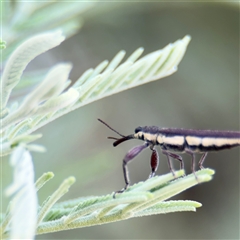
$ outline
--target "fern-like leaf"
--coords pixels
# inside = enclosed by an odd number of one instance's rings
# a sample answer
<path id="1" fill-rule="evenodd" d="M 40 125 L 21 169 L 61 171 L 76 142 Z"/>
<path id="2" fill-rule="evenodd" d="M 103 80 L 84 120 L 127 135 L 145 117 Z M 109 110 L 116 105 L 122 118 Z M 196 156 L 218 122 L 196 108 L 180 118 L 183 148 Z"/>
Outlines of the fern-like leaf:
<path id="1" fill-rule="evenodd" d="M 172 212 L 187 211 L 196 211 L 196 208 L 201 207 L 201 204 L 197 202 L 188 200 L 184 201 L 165 201 L 168 199 L 185 190 L 202 182 L 211 181 L 214 171 L 210 169 L 206 169 L 196 172 L 198 179 L 198 181 L 193 173 L 185 177 L 181 177 L 185 173 L 182 171 L 175 172 L 178 179 L 175 179 L 171 173 L 161 176 L 157 176 L 146 181 L 134 185 L 125 192 L 121 194 L 117 195 L 116 199 L 113 199 L 113 194 L 109 195 L 94 197 L 85 197 L 56 204 L 47 214 L 44 219 L 39 225 L 37 229 L 37 234 L 41 234 L 46 233 L 76 228 L 91 226 L 118 221 L 135 217 L 157 214 L 163 214 Z"/>
<path id="2" fill-rule="evenodd" d="M 15 104 L 13 108 L 2 108 L 2 126 L 1 130 L 3 147 L 0 155 L 6 155 L 12 151 L 12 147 L 16 145 L 10 143 L 14 142 L 15 138 L 27 136 L 39 128 L 67 113 L 87 104 L 105 97 L 167 76 L 175 72 L 186 50 L 188 44 L 190 40 L 190 36 L 185 36 L 184 38 L 166 46 L 167 47 L 149 54 L 139 59 L 143 51 L 143 48 L 139 48 L 122 63 L 121 63 L 125 55 L 125 51 L 121 51 L 115 56 L 111 62 L 105 61 L 101 63 L 94 69 L 87 70 L 73 85 L 67 92 L 63 92 L 70 82 L 68 76 L 71 68 L 71 64 L 59 64 L 51 69 L 43 81 L 30 93 L 25 98 L 21 104 Z M 30 59 L 39 54 L 43 51 L 60 43 L 64 39 L 60 36 L 56 39 L 56 32 L 49 35 L 39 35 L 26 42 L 32 44 L 30 55 L 24 54 L 24 61 L 19 65 L 17 64 L 28 44 L 21 45 L 11 58 L 4 71 L 3 86 L 2 93 L 4 93 L 4 107 L 12 89 L 18 82 L 23 70 Z M 47 44 L 36 51 L 40 43 L 44 45 L 43 36 L 51 39 L 55 39 L 53 44 L 45 41 Z"/>
<path id="3" fill-rule="evenodd" d="M 6 190 L 6 194 L 12 197 L 12 200 L 10 204 L 9 211 L 6 215 L 0 228 L 0 232 L 4 233 L 10 222 L 10 239 L 32 239 L 34 238 L 37 222 L 37 198 L 36 191 L 34 183 L 34 171 L 32 162 L 32 158 L 29 152 L 19 145 L 14 151 L 11 156 L 10 161 L 11 164 L 14 168 L 14 180 L 12 185 Z"/>
<path id="4" fill-rule="evenodd" d="M 9 59 L 5 67 L 1 81 L 0 96 L 1 94 L 1 105 L 0 103 L 1 112 L 5 108 L 11 92 L 13 88 L 17 85 L 21 77 L 23 71 L 26 67 L 30 61 L 40 54 L 60 44 L 64 39 L 60 31 L 53 33 L 47 33 L 36 36 L 26 41 L 16 49 Z"/>

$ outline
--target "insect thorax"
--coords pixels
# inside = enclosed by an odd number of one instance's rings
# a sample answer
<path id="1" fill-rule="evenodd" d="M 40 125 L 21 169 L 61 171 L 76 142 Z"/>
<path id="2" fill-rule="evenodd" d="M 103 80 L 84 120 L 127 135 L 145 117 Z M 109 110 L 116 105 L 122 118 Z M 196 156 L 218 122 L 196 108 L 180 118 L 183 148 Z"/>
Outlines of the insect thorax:
<path id="1" fill-rule="evenodd" d="M 159 136 L 159 131 L 156 130 L 159 130 L 152 127 L 144 127 L 143 126 L 142 131 L 138 131 L 136 134 L 135 132 L 134 136 L 137 140 L 138 139 L 151 143 L 155 145 L 156 144 L 158 144 L 157 140 L 158 134 Z"/>

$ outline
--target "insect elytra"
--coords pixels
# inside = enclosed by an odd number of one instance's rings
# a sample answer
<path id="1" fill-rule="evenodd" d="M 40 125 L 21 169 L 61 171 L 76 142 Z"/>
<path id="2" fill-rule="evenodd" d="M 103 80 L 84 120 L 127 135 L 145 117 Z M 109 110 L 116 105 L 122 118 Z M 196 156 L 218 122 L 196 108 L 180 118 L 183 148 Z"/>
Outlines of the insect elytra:
<path id="1" fill-rule="evenodd" d="M 166 156 L 170 170 L 174 176 L 174 171 L 172 166 L 171 159 L 179 160 L 180 164 L 180 168 L 184 169 L 184 164 L 181 156 L 175 153 L 188 153 L 191 157 L 192 167 L 192 171 L 195 175 L 195 154 L 198 153 L 203 154 L 198 164 L 200 169 L 204 169 L 203 164 L 208 152 L 213 151 L 218 151 L 235 147 L 240 146 L 240 131 L 228 131 L 206 130 L 194 130 L 184 129 L 164 128 L 160 128 L 156 126 L 151 126 L 137 127 L 133 134 L 125 136 L 116 131 L 103 121 L 99 119 L 97 119 L 117 134 L 121 136 L 121 138 L 109 137 L 107 138 L 116 140 L 113 144 L 114 147 L 125 141 L 132 139 L 138 139 L 144 141 L 144 144 L 133 148 L 127 153 L 123 160 L 123 172 L 126 185 L 123 189 L 114 193 L 114 198 L 116 193 L 122 193 L 127 189 L 130 183 L 126 164 L 139 154 L 145 148 L 149 147 L 152 152 L 151 161 L 150 160 L 151 170 L 150 177 L 154 176 L 158 166 L 159 160 L 158 154 L 155 146 L 159 145 L 162 152 Z"/>
<path id="2" fill-rule="evenodd" d="M 240 132 L 234 131 L 224 131 L 202 130 L 175 129 L 171 128 L 159 128 L 155 126 L 146 126 L 144 127 L 139 127 L 135 129 L 135 133 L 132 138 L 134 138 L 150 142 L 153 144 L 162 146 L 165 148 L 169 149 L 173 148 L 173 150 L 177 149 L 181 152 L 185 152 L 185 149 L 192 150 L 195 152 L 218 151 L 219 150 L 231 148 L 240 145 Z"/>

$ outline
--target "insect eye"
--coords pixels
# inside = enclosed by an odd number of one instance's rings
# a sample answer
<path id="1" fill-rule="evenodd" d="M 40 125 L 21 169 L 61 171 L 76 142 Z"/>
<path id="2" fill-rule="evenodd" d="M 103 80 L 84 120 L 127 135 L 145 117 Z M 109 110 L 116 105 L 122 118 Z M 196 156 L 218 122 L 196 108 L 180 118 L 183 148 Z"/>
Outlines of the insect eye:
<path id="1" fill-rule="evenodd" d="M 142 131 L 142 127 L 138 127 L 135 129 L 135 133 L 137 133 L 141 131 Z"/>

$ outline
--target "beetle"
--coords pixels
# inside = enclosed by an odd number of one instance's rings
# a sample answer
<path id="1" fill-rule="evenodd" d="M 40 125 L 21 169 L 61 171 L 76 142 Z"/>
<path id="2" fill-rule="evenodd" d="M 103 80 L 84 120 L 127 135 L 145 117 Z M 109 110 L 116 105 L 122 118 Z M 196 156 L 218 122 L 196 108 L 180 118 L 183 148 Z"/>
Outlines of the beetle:
<path id="1" fill-rule="evenodd" d="M 150 163 L 151 167 L 151 171 L 149 178 L 153 177 L 155 174 L 159 164 L 159 156 L 155 146 L 159 145 L 162 153 L 166 155 L 169 167 L 174 176 L 175 176 L 171 161 L 171 158 L 180 161 L 180 169 L 184 169 L 184 163 L 181 156 L 175 153 L 188 153 L 191 157 L 191 169 L 196 178 L 195 171 L 195 154 L 198 153 L 202 154 L 198 164 L 200 169 L 204 169 L 203 163 L 209 151 L 218 151 L 226 149 L 230 149 L 237 146 L 240 146 L 240 131 L 228 131 L 206 130 L 177 129 L 171 128 L 160 128 L 156 126 L 151 126 L 137 127 L 134 134 L 131 134 L 126 136 L 121 134 L 112 128 L 106 123 L 100 119 L 97 119 L 102 123 L 121 137 L 122 138 L 109 137 L 107 138 L 116 140 L 113 144 L 114 147 L 128 140 L 137 139 L 144 141 L 144 144 L 132 148 L 125 156 L 123 160 L 123 172 L 125 183 L 125 187 L 121 190 L 114 192 L 114 198 L 117 193 L 122 193 L 129 187 L 130 183 L 127 166 L 127 163 L 136 157 L 143 150 L 149 147 L 152 152 Z"/>

